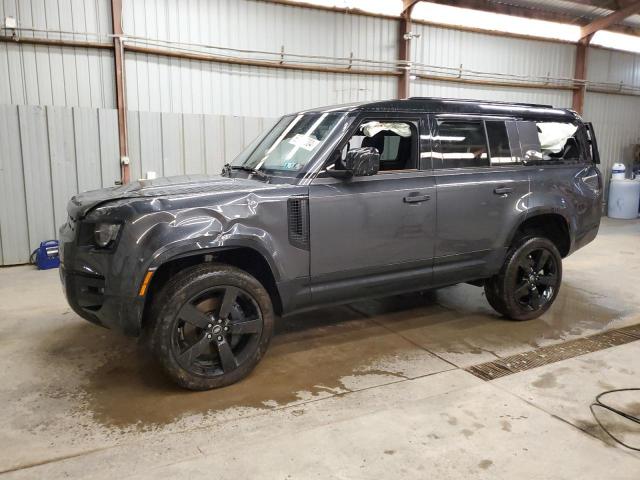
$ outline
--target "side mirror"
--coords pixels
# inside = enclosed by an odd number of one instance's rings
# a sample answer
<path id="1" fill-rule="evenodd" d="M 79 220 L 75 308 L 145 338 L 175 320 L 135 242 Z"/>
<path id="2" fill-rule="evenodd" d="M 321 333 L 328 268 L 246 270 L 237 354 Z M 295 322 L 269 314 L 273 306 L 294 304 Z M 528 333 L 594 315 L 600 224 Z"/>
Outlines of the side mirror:
<path id="1" fill-rule="evenodd" d="M 344 160 L 339 160 L 343 168 L 341 169 L 328 169 L 327 173 L 332 176 L 338 178 L 347 178 L 353 176 L 370 176 L 378 173 L 380 164 L 380 154 L 376 148 L 371 147 L 355 148 L 348 151 Z"/>
<path id="2" fill-rule="evenodd" d="M 543 156 L 541 152 L 534 150 L 527 150 L 524 155 L 523 160 L 524 164 L 530 164 L 536 162 L 538 162 L 543 160 Z"/>

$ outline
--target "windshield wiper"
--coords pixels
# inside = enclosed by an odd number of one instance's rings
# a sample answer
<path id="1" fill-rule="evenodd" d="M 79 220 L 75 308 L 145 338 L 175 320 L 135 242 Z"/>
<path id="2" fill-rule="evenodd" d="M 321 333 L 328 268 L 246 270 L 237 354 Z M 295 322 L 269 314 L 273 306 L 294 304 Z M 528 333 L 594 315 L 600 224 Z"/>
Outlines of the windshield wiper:
<path id="1" fill-rule="evenodd" d="M 260 178 L 267 180 L 269 179 L 269 176 L 261 170 L 254 168 L 241 165 L 242 166 L 235 166 L 233 165 L 229 167 L 233 170 L 240 170 L 248 172 L 257 176 Z"/>

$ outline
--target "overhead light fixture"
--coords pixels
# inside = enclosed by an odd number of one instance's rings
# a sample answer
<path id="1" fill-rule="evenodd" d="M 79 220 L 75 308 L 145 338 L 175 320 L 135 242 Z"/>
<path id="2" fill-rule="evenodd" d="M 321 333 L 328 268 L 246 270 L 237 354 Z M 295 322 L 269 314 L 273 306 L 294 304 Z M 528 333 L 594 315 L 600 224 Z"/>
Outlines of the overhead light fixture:
<path id="1" fill-rule="evenodd" d="M 502 14 L 426 2 L 419 2 L 414 8 L 412 15 L 413 19 L 426 21 L 432 23 L 470 28 L 481 30 L 493 31 L 566 41 L 577 42 L 581 35 L 579 26 Z"/>
<path id="2" fill-rule="evenodd" d="M 634 53 L 640 53 L 640 37 L 614 32 L 602 30 L 595 33 L 591 41 L 591 44 L 613 49 L 626 51 Z"/>

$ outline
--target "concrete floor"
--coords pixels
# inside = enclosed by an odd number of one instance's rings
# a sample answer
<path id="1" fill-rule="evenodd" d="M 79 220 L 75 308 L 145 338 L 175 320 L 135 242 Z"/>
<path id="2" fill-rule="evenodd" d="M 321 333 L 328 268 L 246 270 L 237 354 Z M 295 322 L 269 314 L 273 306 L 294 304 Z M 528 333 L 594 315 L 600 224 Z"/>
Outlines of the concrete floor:
<path id="1" fill-rule="evenodd" d="M 595 395 L 606 388 L 640 387 L 640 341 L 611 348 L 484 383 L 460 368 L 640 321 L 640 221 L 626 222 L 604 219 L 598 240 L 565 261 L 565 280 L 557 303 L 540 319 L 519 323 L 501 320 L 487 305 L 480 288 L 460 285 L 425 294 L 396 297 L 332 308 L 279 321 L 278 332 L 265 359 L 248 379 L 227 389 L 198 393 L 181 391 L 165 380 L 135 341 L 84 322 L 68 309 L 58 284 L 57 271 L 39 272 L 30 267 L 0 268 L 0 405 L 0 471 L 8 478 L 179 478 L 368 478 L 383 475 L 393 478 L 639 478 L 640 454 L 611 444 L 593 421 L 588 408 Z M 606 415 L 604 420 L 629 442 L 640 446 L 640 432 Z M 640 398 L 629 395 L 615 400 L 640 413 Z"/>

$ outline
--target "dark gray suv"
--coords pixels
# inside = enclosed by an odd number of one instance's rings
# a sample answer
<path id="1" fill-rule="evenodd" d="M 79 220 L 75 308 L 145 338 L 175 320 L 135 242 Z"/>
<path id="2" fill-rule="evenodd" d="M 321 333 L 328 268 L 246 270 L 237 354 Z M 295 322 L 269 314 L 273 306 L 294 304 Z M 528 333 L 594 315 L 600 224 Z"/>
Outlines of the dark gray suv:
<path id="1" fill-rule="evenodd" d="M 68 205 L 69 220 L 61 229 L 61 277 L 69 304 L 83 319 L 134 336 L 146 333 L 165 372 L 185 388 L 200 390 L 228 385 L 246 376 L 264 355 L 274 330 L 274 316 L 358 299 L 440 287 L 466 281 L 484 288 L 488 302 L 504 317 L 515 320 L 533 319 L 548 310 L 559 292 L 562 273 L 561 259 L 594 239 L 600 223 L 602 182 L 594 130 L 572 111 L 540 105 L 420 98 L 314 109 L 284 116 L 225 168 L 220 176 L 187 176 L 152 180 L 76 195 Z"/>

